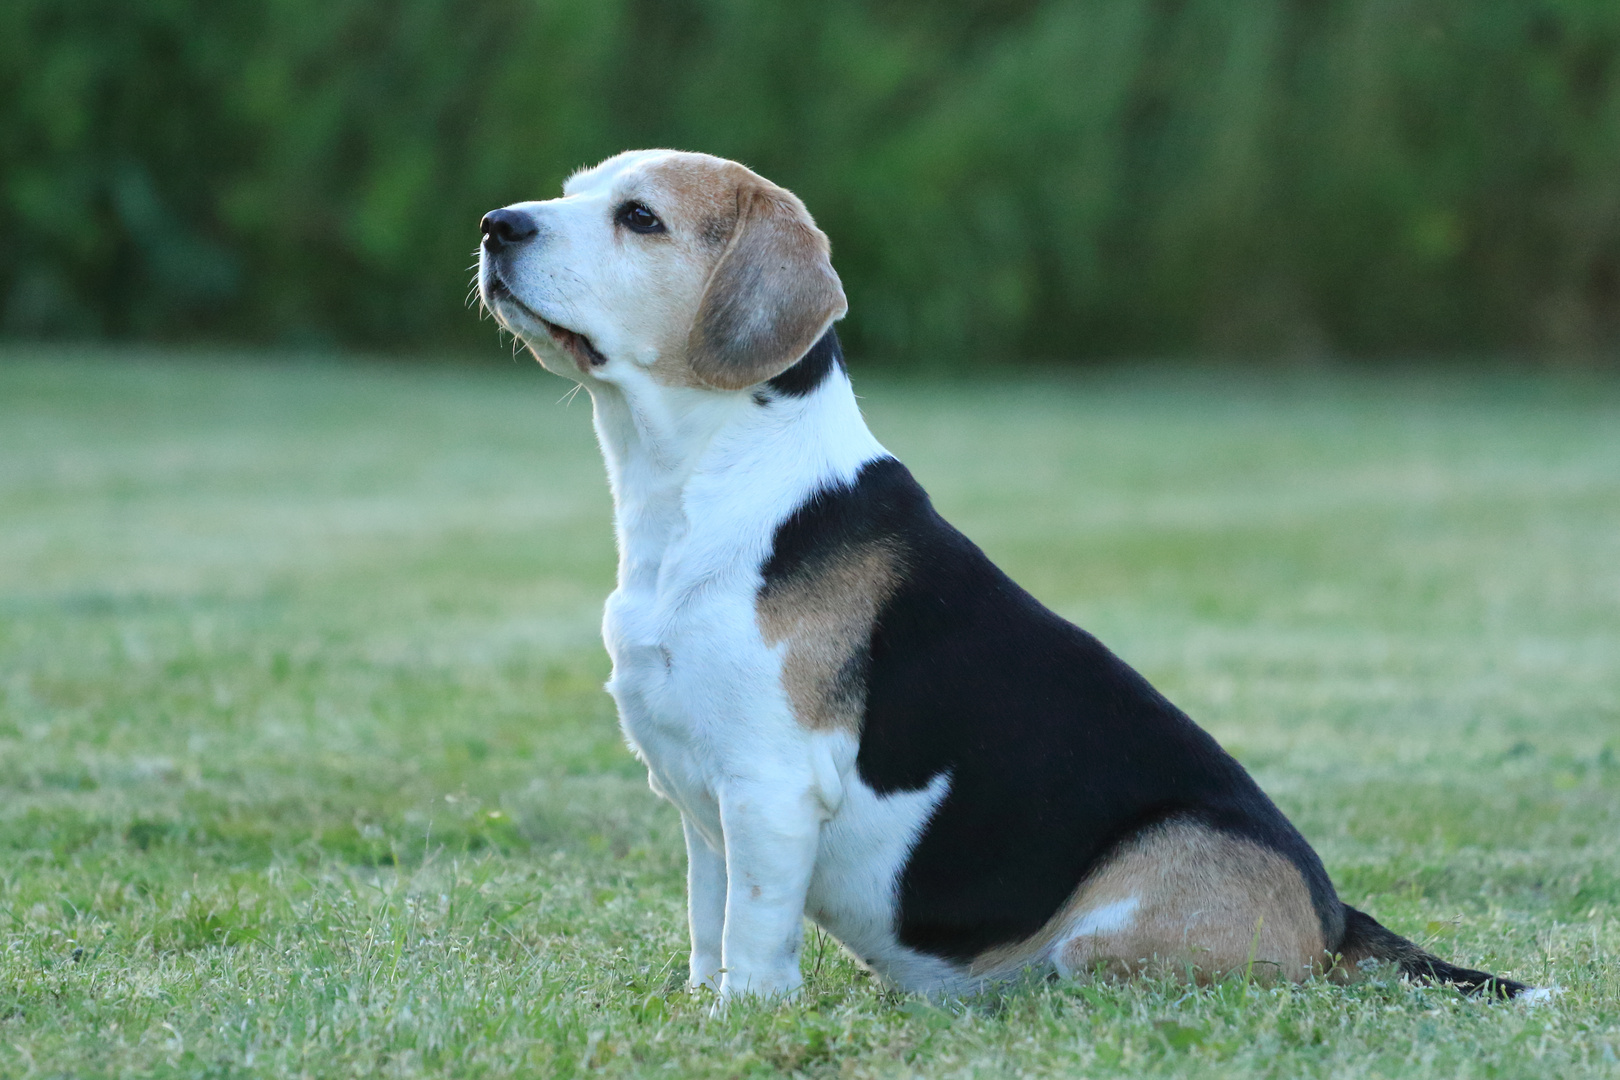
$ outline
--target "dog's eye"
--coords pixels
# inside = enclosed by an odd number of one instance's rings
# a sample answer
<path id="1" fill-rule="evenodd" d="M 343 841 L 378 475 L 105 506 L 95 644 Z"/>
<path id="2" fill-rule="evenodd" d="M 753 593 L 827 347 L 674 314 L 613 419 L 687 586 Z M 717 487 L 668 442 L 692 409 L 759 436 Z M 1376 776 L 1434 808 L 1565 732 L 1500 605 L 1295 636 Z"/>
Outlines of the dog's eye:
<path id="1" fill-rule="evenodd" d="M 628 202 L 619 208 L 615 215 L 615 222 L 637 233 L 647 234 L 667 231 L 664 224 L 649 208 L 638 202 Z"/>

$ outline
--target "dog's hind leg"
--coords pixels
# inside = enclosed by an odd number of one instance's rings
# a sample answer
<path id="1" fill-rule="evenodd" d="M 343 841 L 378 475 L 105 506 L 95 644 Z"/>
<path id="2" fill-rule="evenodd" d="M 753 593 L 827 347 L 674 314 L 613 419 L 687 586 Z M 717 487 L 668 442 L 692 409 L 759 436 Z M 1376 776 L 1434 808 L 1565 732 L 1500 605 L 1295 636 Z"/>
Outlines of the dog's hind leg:
<path id="1" fill-rule="evenodd" d="M 1128 842 L 1076 892 L 1049 955 L 1059 971 L 1068 974 L 1101 968 L 1123 975 L 1143 972 L 1186 973 L 1201 983 L 1239 973 L 1265 981 L 1303 979 L 1327 966 L 1321 922 L 1302 874 L 1288 858 L 1251 840 L 1184 820 L 1156 826 Z"/>

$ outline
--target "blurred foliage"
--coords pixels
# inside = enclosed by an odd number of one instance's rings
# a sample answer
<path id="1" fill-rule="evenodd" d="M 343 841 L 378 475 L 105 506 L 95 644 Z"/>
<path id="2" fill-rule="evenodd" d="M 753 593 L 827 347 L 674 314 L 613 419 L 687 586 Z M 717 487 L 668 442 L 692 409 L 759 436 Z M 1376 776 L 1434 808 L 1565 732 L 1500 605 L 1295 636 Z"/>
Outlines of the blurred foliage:
<path id="1" fill-rule="evenodd" d="M 1602 0 L 462 0 L 9 0 L 0 6 L 0 331 L 11 335 L 233 340 L 437 350 L 493 338 L 462 306 L 479 215 L 498 204 L 552 194 L 569 171 L 629 146 L 671 145 L 736 157 L 802 194 L 830 235 L 853 305 L 845 338 L 869 356 L 948 366 L 974 356 L 1078 357 L 1175 351 L 1330 352 L 1609 348 L 1620 342 L 1620 3 Z"/>

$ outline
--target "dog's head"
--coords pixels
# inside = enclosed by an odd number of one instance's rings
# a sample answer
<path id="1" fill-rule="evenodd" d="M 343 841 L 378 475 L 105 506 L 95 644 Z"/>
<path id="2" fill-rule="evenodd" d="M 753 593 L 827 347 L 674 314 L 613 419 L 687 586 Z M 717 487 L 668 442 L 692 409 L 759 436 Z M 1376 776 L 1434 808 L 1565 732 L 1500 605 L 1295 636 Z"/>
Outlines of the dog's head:
<path id="1" fill-rule="evenodd" d="M 840 282 L 830 263 L 828 242 L 798 197 L 734 162 L 700 154 L 657 150 L 625 152 L 568 179 L 561 199 L 519 203 L 489 213 L 483 218 L 478 282 L 484 305 L 552 371 L 584 381 L 618 381 L 631 372 L 645 372 L 660 383 L 736 392 L 772 378 L 797 362 L 848 308 Z"/>

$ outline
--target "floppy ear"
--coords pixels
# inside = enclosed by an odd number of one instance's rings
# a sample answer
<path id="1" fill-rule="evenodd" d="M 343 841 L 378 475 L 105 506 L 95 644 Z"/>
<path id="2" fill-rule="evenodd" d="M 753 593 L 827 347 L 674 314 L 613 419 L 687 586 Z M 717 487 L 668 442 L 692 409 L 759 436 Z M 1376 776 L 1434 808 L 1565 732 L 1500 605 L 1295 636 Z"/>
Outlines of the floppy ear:
<path id="1" fill-rule="evenodd" d="M 797 198 L 785 190 L 746 180 L 738 189 L 738 215 L 728 243 L 708 281 L 688 342 L 689 361 L 694 374 L 704 383 L 726 390 L 742 389 L 772 378 L 797 362 L 848 308 L 839 278 L 831 267 L 828 241 Z"/>

